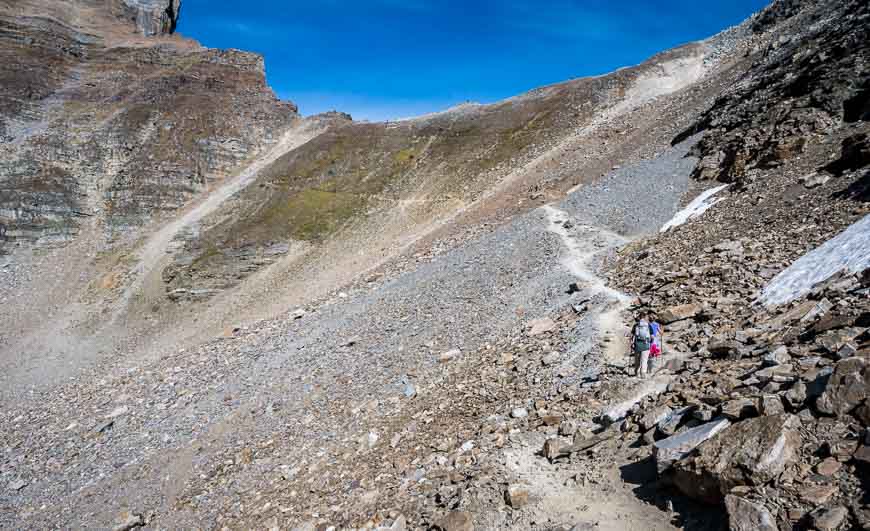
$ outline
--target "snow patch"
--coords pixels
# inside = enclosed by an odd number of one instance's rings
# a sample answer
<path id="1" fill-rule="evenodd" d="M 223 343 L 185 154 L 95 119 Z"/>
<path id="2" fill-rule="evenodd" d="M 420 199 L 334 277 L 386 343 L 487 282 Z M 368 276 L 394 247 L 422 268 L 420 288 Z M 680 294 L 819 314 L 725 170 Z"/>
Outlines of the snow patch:
<path id="1" fill-rule="evenodd" d="M 714 205 L 725 198 L 714 198 L 715 195 L 729 186 L 726 184 L 704 191 L 689 203 L 685 208 L 680 211 L 659 230 L 663 233 L 673 228 L 682 225 L 690 220 L 698 217 Z"/>
<path id="2" fill-rule="evenodd" d="M 867 215 L 841 233 L 800 258 L 774 278 L 762 291 L 760 301 L 769 306 L 784 304 L 801 297 L 810 292 L 815 285 L 827 279 L 839 271 L 846 270 L 856 274 L 870 266 L 870 215 Z"/>

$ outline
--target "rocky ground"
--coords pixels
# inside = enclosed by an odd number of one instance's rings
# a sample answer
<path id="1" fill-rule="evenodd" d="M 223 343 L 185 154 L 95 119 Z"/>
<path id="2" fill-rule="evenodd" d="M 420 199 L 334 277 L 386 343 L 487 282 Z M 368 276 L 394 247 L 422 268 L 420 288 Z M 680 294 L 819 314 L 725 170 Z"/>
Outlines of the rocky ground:
<path id="1" fill-rule="evenodd" d="M 227 332 L 226 338 L 191 352 L 171 352 L 150 364 L 131 366 L 110 363 L 34 401 L 38 408 L 9 410 L 8 470 L 26 484 L 9 499 L 16 514 L 30 525 L 64 521 L 71 526 L 109 522 L 125 509 L 162 515 L 164 527 L 191 524 L 201 517 L 234 525 L 276 514 L 286 523 L 323 517 L 339 525 L 362 524 L 388 501 L 416 524 L 432 523 L 452 504 L 438 499 L 424 477 L 451 473 L 450 454 L 463 444 L 470 456 L 494 448 L 485 440 L 508 435 L 512 424 L 526 426 L 545 410 L 533 401 L 596 388 L 585 384 L 599 370 L 598 313 L 621 303 L 594 280 L 594 264 L 624 240 L 608 230 L 610 220 L 639 221 L 623 192 L 629 182 L 650 192 L 670 180 L 670 204 L 676 205 L 693 165 L 685 144 L 650 162 L 620 170 L 595 186 L 624 199 L 594 211 L 572 203 L 533 212 L 393 279 L 367 284 L 319 304 L 251 328 Z M 241 492 L 251 490 L 269 501 L 271 510 L 252 513 Z M 396 460 L 387 479 L 368 480 L 385 459 Z M 497 433 L 480 424 L 492 415 L 502 415 Z M 510 422 L 512 410 L 523 407 L 533 416 Z M 167 498 L 166 480 L 183 487 Z M 128 494 L 137 492 L 138 506 L 127 507 Z M 545 357 L 550 376 L 539 371 L 540 356 Z M 58 454 L 59 440 L 77 441 Z M 649 218 L 642 226 L 658 226 L 663 220 Z M 568 294 L 570 284 L 580 280 L 579 292 Z M 308 492 L 294 500 L 293 485 Z M 492 496 L 502 497 L 496 481 Z M 169 481 L 162 470 L 174 470 Z M 62 428 L 51 419 L 64 419 Z"/>
<path id="2" fill-rule="evenodd" d="M 556 85 L 489 107 L 471 107 L 397 124 L 354 124 L 342 115 L 323 116 L 324 130 L 295 121 L 278 145 L 164 222 L 146 225 L 137 244 L 109 257 L 99 237 L 49 249 L 25 246 L 0 259 L 0 295 L 13 325 L 0 339 L 3 355 L 0 449 L 0 528 L 440 529 L 868 529 L 870 382 L 866 229 L 868 164 L 866 6 L 848 1 L 779 1 L 737 29 L 658 57 L 622 75 Z M 666 328 L 665 353 L 648 380 L 632 376 L 625 333 L 637 311 L 654 311 Z M 372 202 L 345 224 L 330 225 L 343 211 L 330 201 L 322 227 L 272 206 L 304 194 L 301 211 L 345 186 Z M 44 292 L 31 309 L 53 327 L 35 327 L 26 343 L 16 323 L 29 321 L 15 304 L 46 280 L 68 292 L 65 300 Z M 690 199 L 724 181 L 732 186 L 715 194 L 710 210 L 659 233 Z M 433 176 L 445 164 L 469 165 L 449 150 L 465 145 L 484 171 Z M 378 189 L 356 190 L 360 167 L 373 167 Z M 293 232 L 256 232 L 264 218 L 290 223 Z M 136 35 L 167 26 L 165 20 L 137 17 Z M 815 285 L 801 285 L 839 264 L 852 268 Z M 192 271 L 210 241 L 217 248 L 213 263 Z M 36 127 L 28 136 L 52 135 Z"/>

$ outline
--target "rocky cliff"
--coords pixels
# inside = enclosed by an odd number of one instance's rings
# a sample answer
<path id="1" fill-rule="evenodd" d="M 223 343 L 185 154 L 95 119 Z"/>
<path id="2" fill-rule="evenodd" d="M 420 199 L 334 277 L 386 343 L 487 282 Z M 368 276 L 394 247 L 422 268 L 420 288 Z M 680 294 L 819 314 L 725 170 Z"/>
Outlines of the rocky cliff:
<path id="1" fill-rule="evenodd" d="M 108 15 L 102 2 L 74 2 L 65 13 L 53 13 L 47 5 L 44 16 L 21 16 L 21 5 L 0 5 L 0 39 L 2 46 L 0 121 L 0 229 L 4 242 L 68 241 L 89 219 L 108 235 L 139 226 L 162 213 L 173 211 L 276 140 L 296 116 L 295 106 L 278 101 L 266 84 L 262 57 L 239 51 L 204 50 L 180 39 L 140 40 L 133 32 L 149 35 L 172 32 L 178 12 L 179 2 L 111 2 Z M 79 18 L 94 12 L 81 26 L 72 23 L 77 8 Z M 119 35 L 129 35 L 129 43 L 118 43 Z"/>
<path id="2" fill-rule="evenodd" d="M 181 6 L 181 0 L 113 0 L 111 9 L 121 17 L 125 18 L 135 23 L 136 27 L 143 35 L 149 36 L 174 33 Z"/>

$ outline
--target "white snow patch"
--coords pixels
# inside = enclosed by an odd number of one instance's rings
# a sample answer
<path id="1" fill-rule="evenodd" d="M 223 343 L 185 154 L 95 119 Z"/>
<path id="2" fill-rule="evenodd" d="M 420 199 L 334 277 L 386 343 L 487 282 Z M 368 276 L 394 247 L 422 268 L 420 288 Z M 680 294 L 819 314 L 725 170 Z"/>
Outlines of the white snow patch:
<path id="1" fill-rule="evenodd" d="M 801 257 L 773 279 L 762 291 L 760 301 L 769 306 L 784 304 L 809 293 L 815 285 L 827 279 L 839 271 L 846 270 L 856 274 L 870 266 L 870 215 L 867 215 L 838 235 Z"/>
<path id="2" fill-rule="evenodd" d="M 663 233 L 673 228 L 679 226 L 690 220 L 698 217 L 718 202 L 724 200 L 724 198 L 714 198 L 715 195 L 729 186 L 726 184 L 704 191 L 694 199 L 683 209 L 675 214 L 676 215 L 659 230 Z"/>

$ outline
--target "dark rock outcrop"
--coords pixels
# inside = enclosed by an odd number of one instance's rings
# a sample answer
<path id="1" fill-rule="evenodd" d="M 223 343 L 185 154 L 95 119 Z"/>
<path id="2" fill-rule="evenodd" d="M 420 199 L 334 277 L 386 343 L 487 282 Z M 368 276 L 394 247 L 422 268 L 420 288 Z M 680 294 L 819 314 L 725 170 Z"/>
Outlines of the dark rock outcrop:
<path id="1" fill-rule="evenodd" d="M 836 3 L 784 1 L 774 3 L 756 18 L 755 31 L 764 31 L 774 22 L 791 31 L 782 31 L 762 50 L 758 50 L 755 64 L 731 90 L 720 97 L 700 121 L 674 142 L 703 129 L 706 134 L 694 151 L 701 160 L 695 172 L 696 178 L 743 184 L 754 179 L 758 169 L 776 167 L 804 152 L 808 143 L 829 132 L 839 123 L 866 120 L 870 101 L 870 72 L 867 67 L 870 56 L 870 4 L 860 0 Z"/>

